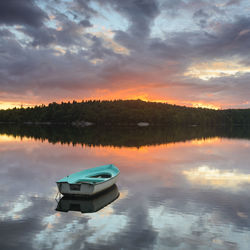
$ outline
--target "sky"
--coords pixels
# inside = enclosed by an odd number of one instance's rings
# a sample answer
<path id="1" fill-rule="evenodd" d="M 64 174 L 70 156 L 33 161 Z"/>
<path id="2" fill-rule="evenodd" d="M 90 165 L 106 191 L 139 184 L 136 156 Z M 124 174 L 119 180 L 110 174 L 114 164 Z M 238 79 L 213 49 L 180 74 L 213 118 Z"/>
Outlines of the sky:
<path id="1" fill-rule="evenodd" d="M 228 108 L 250 108 L 250 1 L 244 0 L 109 0 L 102 1 L 91 0 L 0 0 L 0 109 L 45 104 L 64 101 L 96 99 L 100 100 L 121 99 L 140 99 L 148 101 L 156 101 L 188 106 L 223 109 Z"/>

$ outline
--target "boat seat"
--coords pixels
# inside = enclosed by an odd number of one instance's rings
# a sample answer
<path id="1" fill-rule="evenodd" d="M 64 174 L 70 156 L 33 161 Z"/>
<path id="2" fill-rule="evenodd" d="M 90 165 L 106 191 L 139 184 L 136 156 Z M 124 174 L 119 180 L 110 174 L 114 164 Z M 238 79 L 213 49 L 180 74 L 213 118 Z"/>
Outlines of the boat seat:
<path id="1" fill-rule="evenodd" d="M 78 178 L 74 180 L 70 180 L 69 182 L 70 184 L 74 184 L 82 182 L 86 182 L 93 183 L 103 182 L 111 178 Z"/>

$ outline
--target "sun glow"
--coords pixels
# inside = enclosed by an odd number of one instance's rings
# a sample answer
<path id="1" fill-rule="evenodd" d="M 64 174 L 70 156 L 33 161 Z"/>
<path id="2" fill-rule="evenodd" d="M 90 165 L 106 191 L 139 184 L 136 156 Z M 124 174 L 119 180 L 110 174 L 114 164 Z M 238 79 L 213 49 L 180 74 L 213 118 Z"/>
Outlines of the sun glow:
<path id="1" fill-rule="evenodd" d="M 28 107 L 32 107 L 36 105 L 34 104 L 27 103 L 13 102 L 0 102 L 0 110 L 3 109 L 3 110 L 16 108 L 20 108 L 24 107 L 24 108 Z"/>
<path id="2" fill-rule="evenodd" d="M 140 95 L 134 95 L 130 96 L 127 98 L 125 99 L 134 100 L 141 100 L 147 102 L 153 102 L 166 103 L 170 103 L 166 100 L 165 100 L 154 98 L 149 97 L 147 94 L 144 94 Z"/>
<path id="3" fill-rule="evenodd" d="M 192 103 L 193 107 L 198 108 L 204 108 L 217 110 L 221 109 L 221 107 L 216 105 L 211 104 L 207 104 L 200 102 L 196 103 L 193 103 L 193 105 Z"/>
<path id="4" fill-rule="evenodd" d="M 163 103 L 176 104 L 177 100 L 170 100 L 162 98 L 162 99 L 156 96 L 150 95 L 144 92 L 136 94 L 132 94 L 130 90 L 126 91 L 121 91 L 113 92 L 106 90 L 98 90 L 93 96 L 85 99 L 86 100 L 141 100 L 147 102 L 156 102 Z M 101 98 L 99 97 L 96 96 L 101 96 Z"/>
<path id="5" fill-rule="evenodd" d="M 20 108 L 20 104 L 8 102 L 1 102 L 0 105 L 0 109 L 9 109 L 14 108 L 19 106 Z"/>
<path id="6" fill-rule="evenodd" d="M 206 103 L 200 102 L 196 102 L 181 100 L 168 99 L 160 98 L 156 96 L 151 96 L 148 94 L 132 94 L 120 93 L 116 93 L 112 95 L 103 93 L 98 96 L 99 95 L 94 95 L 91 97 L 79 99 L 80 98 L 72 98 L 72 100 L 79 102 L 91 100 L 141 100 L 147 102 L 152 102 L 165 103 L 175 105 L 176 105 L 199 108 L 204 108 L 218 110 L 223 108 L 218 104 Z M 33 104 L 29 103 L 11 102 L 1 102 L 0 105 L 0 110 L 2 109 L 3 110 L 17 108 L 22 108 L 33 107 L 36 105 L 41 105 L 41 103 L 47 105 L 51 102 L 55 101 L 56 103 L 67 102 L 71 100 L 65 100 L 62 99 L 58 100 L 44 101 L 39 103 Z M 98 64 L 100 62 L 96 61 L 93 61 L 94 64 Z"/>

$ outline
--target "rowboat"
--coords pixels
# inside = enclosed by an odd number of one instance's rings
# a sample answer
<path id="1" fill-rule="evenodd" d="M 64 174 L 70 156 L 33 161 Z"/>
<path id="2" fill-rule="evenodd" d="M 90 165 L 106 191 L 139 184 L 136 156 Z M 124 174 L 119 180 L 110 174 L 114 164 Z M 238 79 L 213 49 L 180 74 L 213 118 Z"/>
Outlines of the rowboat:
<path id="1" fill-rule="evenodd" d="M 62 195 L 91 196 L 99 193 L 107 189 L 116 183 L 120 170 L 112 164 L 108 164 L 110 165 L 106 165 L 93 168 L 84 170 L 67 176 L 63 178 L 56 182 L 59 191 Z"/>
<path id="2" fill-rule="evenodd" d="M 75 211 L 83 213 L 91 213 L 96 212 L 113 202 L 119 197 L 119 193 L 118 189 L 116 185 L 113 185 L 113 186 L 98 194 L 94 196 L 86 197 L 63 196 L 59 201 L 57 205 L 56 211 L 64 212 Z"/>

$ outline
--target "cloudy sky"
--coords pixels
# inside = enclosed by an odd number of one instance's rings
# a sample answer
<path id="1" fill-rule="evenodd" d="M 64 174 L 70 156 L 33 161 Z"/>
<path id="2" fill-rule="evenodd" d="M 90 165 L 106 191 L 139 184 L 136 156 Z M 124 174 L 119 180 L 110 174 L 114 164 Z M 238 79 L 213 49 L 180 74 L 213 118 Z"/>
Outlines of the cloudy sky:
<path id="1" fill-rule="evenodd" d="M 0 0 L 0 108 L 4 108 L 23 105 L 46 104 L 53 101 L 61 101 L 89 99 L 138 99 L 166 102 L 190 106 L 202 106 L 222 108 L 250 108 L 250 2 L 246 0 L 109 0 L 102 1 L 91 0 Z"/>

